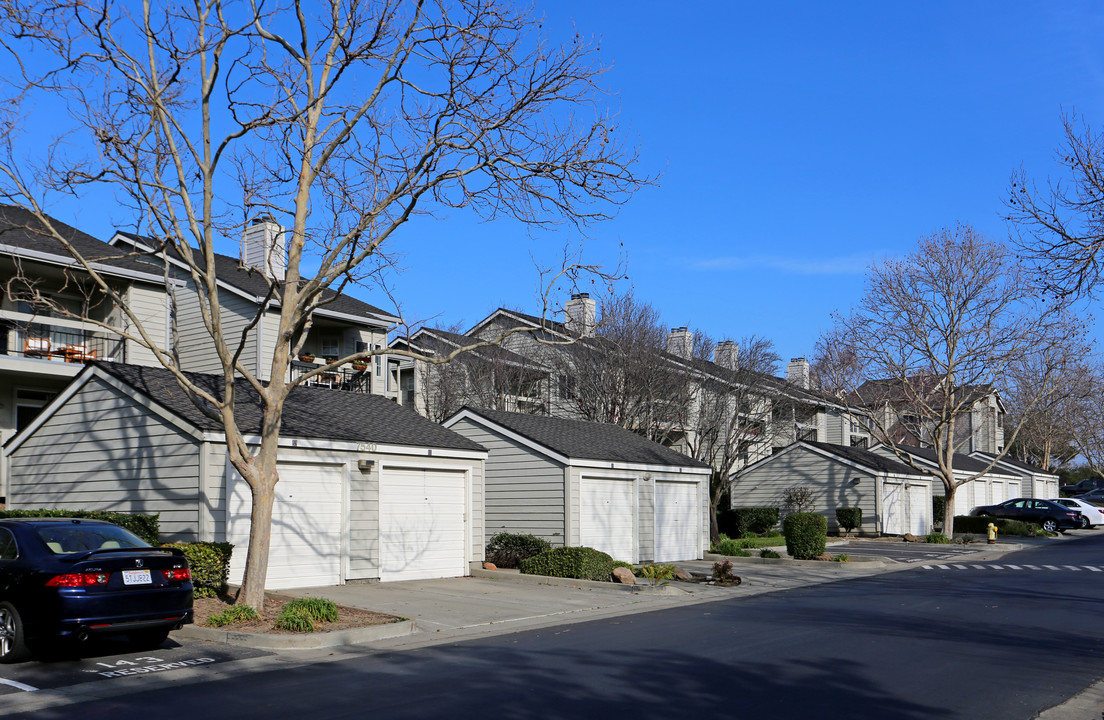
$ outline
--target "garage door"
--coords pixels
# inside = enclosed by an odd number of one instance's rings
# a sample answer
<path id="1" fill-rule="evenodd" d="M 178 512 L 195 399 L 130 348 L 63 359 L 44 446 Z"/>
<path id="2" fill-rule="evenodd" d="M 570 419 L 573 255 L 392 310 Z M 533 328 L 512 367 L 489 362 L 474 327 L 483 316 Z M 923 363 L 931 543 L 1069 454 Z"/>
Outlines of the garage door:
<path id="1" fill-rule="evenodd" d="M 665 562 L 700 559 L 701 555 L 701 546 L 699 488 L 698 483 L 672 482 L 655 482 L 655 533 L 656 539 L 655 562 Z"/>
<path id="2" fill-rule="evenodd" d="M 999 504 L 1003 502 L 1007 499 L 1005 484 L 1003 481 L 992 481 L 990 488 L 990 495 L 991 499 L 988 504 L 993 505 Z"/>
<path id="3" fill-rule="evenodd" d="M 467 484 L 465 472 L 433 469 L 406 469 L 384 468 L 380 484 L 380 581 L 392 581 L 464 576 L 468 574 L 466 543 Z"/>
<path id="4" fill-rule="evenodd" d="M 583 546 L 591 547 L 607 553 L 617 560 L 635 563 L 634 481 L 628 479 L 582 478 L 580 496 L 580 541 Z"/>
<path id="5" fill-rule="evenodd" d="M 344 467 L 340 465 L 279 464 L 280 479 L 276 486 L 266 587 L 271 589 L 341 584 Z M 229 484 L 227 540 L 235 545 L 231 561 L 230 582 L 240 583 L 244 573 L 250 521 L 251 495 L 247 484 L 237 473 L 233 473 Z"/>
<path id="6" fill-rule="evenodd" d="M 908 512 L 907 508 L 908 498 L 904 483 L 895 483 L 885 482 L 883 486 L 883 532 L 890 534 L 903 534 L 909 531 L 907 523 Z"/>
<path id="7" fill-rule="evenodd" d="M 965 515 L 969 515 L 972 510 L 977 504 L 975 497 L 975 492 L 976 482 L 970 482 L 958 487 L 955 492 L 954 505 L 954 515 L 958 516 Z"/>
<path id="8" fill-rule="evenodd" d="M 932 508 L 931 495 L 928 485 L 908 485 L 907 490 L 908 494 L 909 532 L 918 536 L 923 536 L 931 532 L 932 522 Z"/>

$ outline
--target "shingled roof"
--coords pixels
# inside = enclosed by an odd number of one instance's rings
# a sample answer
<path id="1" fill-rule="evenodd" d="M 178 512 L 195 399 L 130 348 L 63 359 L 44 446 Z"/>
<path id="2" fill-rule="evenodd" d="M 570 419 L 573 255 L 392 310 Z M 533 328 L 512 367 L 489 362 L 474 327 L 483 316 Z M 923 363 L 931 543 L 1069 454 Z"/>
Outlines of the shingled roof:
<path id="1" fill-rule="evenodd" d="M 482 446 L 455 433 L 382 396 L 323 388 L 299 386 L 290 392 L 285 403 L 282 430 L 283 437 L 310 438 L 354 442 L 479 451 L 485 450 Z M 128 385 L 200 430 L 212 432 L 222 432 L 222 423 L 201 412 L 180 387 L 172 373 L 160 368 L 105 362 L 91 363 L 95 369 Z M 247 434 L 260 433 L 262 414 L 260 398 L 250 384 L 236 383 L 237 397 L 236 412 L 240 429 Z M 216 397 L 222 398 L 221 376 L 185 372 L 189 380 Z"/>
<path id="2" fill-rule="evenodd" d="M 265 297 L 270 285 L 263 272 L 254 268 L 244 266 L 238 258 L 221 254 L 215 253 L 215 272 L 219 280 L 255 298 Z M 359 316 L 374 315 L 385 320 L 395 319 L 393 314 L 367 303 L 328 288 L 323 291 L 324 309 L 345 314 Z M 160 243 L 155 239 L 119 230 L 116 234 L 141 245 L 154 249 L 160 247 Z M 205 268 L 204 258 L 196 253 L 195 260 L 200 269 Z M 179 253 L 170 250 L 170 255 L 179 261 Z"/>
<path id="3" fill-rule="evenodd" d="M 484 419 L 571 459 L 583 459 L 653 465 L 705 468 L 709 466 L 691 458 L 615 425 L 537 415 L 464 407 L 457 415 L 466 412 Z"/>
<path id="4" fill-rule="evenodd" d="M 970 473 L 983 473 L 989 463 L 957 452 L 953 457 L 953 469 Z M 899 451 L 932 464 L 933 466 L 938 464 L 938 457 L 935 449 L 931 448 L 902 445 L 896 445 Z M 881 448 L 884 454 L 892 454 L 893 450 L 885 445 L 878 445 L 875 449 Z M 990 474 L 999 475 L 1003 473 L 990 470 Z"/>
<path id="5" fill-rule="evenodd" d="M 799 445 L 806 445 L 878 472 L 900 475 L 919 475 L 923 473 L 898 460 L 884 456 L 866 449 L 811 441 L 802 441 Z"/>
<path id="6" fill-rule="evenodd" d="M 55 256 L 68 262 L 73 260 L 72 255 L 34 214 L 21 207 L 9 205 L 0 205 L 0 244 L 27 251 Z M 142 257 L 136 257 L 52 217 L 47 215 L 55 231 L 67 240 L 83 258 L 94 264 L 153 275 L 161 273 L 157 265 Z"/>
<path id="7" fill-rule="evenodd" d="M 1034 474 L 1054 476 L 1052 477 L 1058 477 L 1057 473 L 1053 471 L 1043 469 L 1020 460 L 1010 455 L 1006 455 L 996 462 L 999 465 L 1004 465 Z M 991 462 L 996 458 L 996 454 L 979 451 L 970 454 L 974 457 L 983 460 L 987 463 Z"/>

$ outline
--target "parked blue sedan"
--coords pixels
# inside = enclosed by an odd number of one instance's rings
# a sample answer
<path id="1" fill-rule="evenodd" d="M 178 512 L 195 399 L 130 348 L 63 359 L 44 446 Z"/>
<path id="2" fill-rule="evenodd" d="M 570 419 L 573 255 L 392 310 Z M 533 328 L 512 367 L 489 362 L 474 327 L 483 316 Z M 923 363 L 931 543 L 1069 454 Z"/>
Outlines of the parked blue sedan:
<path id="1" fill-rule="evenodd" d="M 164 642 L 170 630 L 193 621 L 193 589 L 188 562 L 179 548 L 154 548 L 130 532 L 111 523 L 88 519 L 21 518 L 0 520 L 0 662 L 13 662 L 27 657 L 34 642 L 67 639 L 82 641 L 94 636 L 124 634 L 136 645 L 153 648 Z"/>

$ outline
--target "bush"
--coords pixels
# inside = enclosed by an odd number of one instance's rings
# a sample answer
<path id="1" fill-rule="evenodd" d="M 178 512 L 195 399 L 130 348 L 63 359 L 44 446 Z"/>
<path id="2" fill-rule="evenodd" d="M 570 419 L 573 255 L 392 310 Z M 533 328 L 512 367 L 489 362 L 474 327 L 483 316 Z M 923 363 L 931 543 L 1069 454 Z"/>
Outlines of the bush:
<path id="1" fill-rule="evenodd" d="M 827 520 L 821 515 L 813 513 L 792 513 L 785 518 L 783 525 L 783 531 L 786 541 L 787 552 L 796 559 L 814 559 L 825 552 L 827 536 Z"/>
<path id="2" fill-rule="evenodd" d="M 946 498 L 943 496 L 933 496 L 933 521 L 935 524 L 942 525 L 945 521 Z"/>
<path id="3" fill-rule="evenodd" d="M 741 579 L 733 573 L 733 565 L 730 560 L 726 560 L 715 562 L 712 567 L 712 577 L 716 580 L 722 582 L 735 582 Z"/>
<path id="4" fill-rule="evenodd" d="M 522 560 L 519 564 L 520 573 L 556 577 L 604 581 L 609 581 L 614 567 L 614 559 L 606 553 L 587 547 L 559 547 L 541 553 L 535 556 Z"/>
<path id="5" fill-rule="evenodd" d="M 297 632 L 312 632 L 316 629 L 315 620 L 308 611 L 300 607 L 296 607 L 289 603 L 281 612 L 277 617 L 274 624 L 276 628 Z"/>
<path id="6" fill-rule="evenodd" d="M 308 597 L 294 599 L 284 607 L 284 613 L 289 609 L 304 612 L 316 621 L 325 622 L 336 622 L 340 616 L 338 606 L 332 601 L 324 598 Z"/>
<path id="7" fill-rule="evenodd" d="M 853 507 L 842 507 L 836 509 L 836 517 L 839 527 L 847 532 L 849 532 L 862 525 L 862 512 L 861 508 Z"/>
<path id="8" fill-rule="evenodd" d="M 526 534 L 499 533 L 492 537 L 486 547 L 486 560 L 501 568 L 517 568 L 522 560 L 535 556 L 552 549 L 551 543 L 534 535 Z"/>
<path id="9" fill-rule="evenodd" d="M 760 557 L 770 559 L 780 559 L 780 554 L 774 550 L 769 548 L 765 548 L 760 551 Z"/>
<path id="10" fill-rule="evenodd" d="M 233 546 L 231 543 L 193 542 L 195 543 L 171 543 L 161 546 L 181 548 L 190 565 L 195 597 L 213 597 L 226 594 L 228 587 L 228 575 Z"/>
<path id="11" fill-rule="evenodd" d="M 749 557 L 750 553 L 745 550 L 739 540 L 727 539 L 714 545 L 714 552 L 727 556 L 742 557 Z"/>
<path id="12" fill-rule="evenodd" d="M 832 562 L 850 562 L 849 555 L 841 553 L 836 555 L 832 557 Z"/>
<path id="13" fill-rule="evenodd" d="M 935 544 L 947 544 L 952 542 L 949 537 L 942 533 L 933 532 L 925 536 L 924 542 Z"/>
<path id="14" fill-rule="evenodd" d="M 730 536 L 741 537 L 748 532 L 760 535 L 769 531 L 777 525 L 779 518 L 779 509 L 770 507 L 743 507 L 732 509 L 728 514 L 731 525 L 727 531 Z"/>
<path id="15" fill-rule="evenodd" d="M 675 567 L 672 565 L 664 565 L 651 564 L 640 567 L 640 575 L 652 582 L 653 586 L 666 583 L 675 577 Z"/>
<path id="16" fill-rule="evenodd" d="M 208 618 L 206 624 L 210 626 L 221 627 L 228 625 L 256 620 L 258 619 L 258 615 L 256 611 L 252 606 L 244 605 L 232 605 L 218 613 Z"/>
<path id="17" fill-rule="evenodd" d="M 964 533 L 976 533 L 986 535 L 990 521 L 998 527 L 998 535 L 1021 536 L 1031 537 L 1042 533 L 1041 528 L 1038 524 L 1006 519 L 995 518 L 984 516 L 954 516 L 954 531 Z"/>
<path id="18" fill-rule="evenodd" d="M 749 530 L 741 534 L 740 539 L 754 539 L 760 537 L 759 533 L 754 532 Z"/>
<path id="19" fill-rule="evenodd" d="M 152 546 L 160 545 L 159 524 L 159 514 L 150 515 L 104 511 L 91 511 L 64 509 L 34 509 L 32 510 L 0 510 L 0 518 L 39 517 L 60 517 L 101 520 L 113 523 L 131 532 Z"/>

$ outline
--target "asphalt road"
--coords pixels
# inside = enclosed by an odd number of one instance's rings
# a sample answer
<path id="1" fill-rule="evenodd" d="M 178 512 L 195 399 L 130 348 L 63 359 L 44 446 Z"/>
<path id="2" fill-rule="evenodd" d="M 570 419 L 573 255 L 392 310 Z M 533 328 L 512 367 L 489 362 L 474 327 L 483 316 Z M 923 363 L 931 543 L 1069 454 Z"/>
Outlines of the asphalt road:
<path id="1" fill-rule="evenodd" d="M 1086 568 L 1104 566 L 1104 531 L 1032 548 L 974 568 L 917 564 L 904 571 L 765 595 L 400 652 L 358 652 L 334 661 L 249 669 L 197 684 L 194 680 L 143 692 L 135 677 L 114 697 L 83 702 L 81 718 L 235 719 L 398 718 L 730 717 L 743 718 L 1028 718 L 1067 699 L 1104 675 L 1103 574 Z M 42 708 L 26 716 L 40 720 L 72 717 L 73 707 Z"/>

